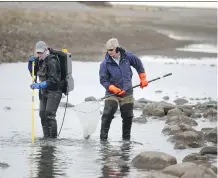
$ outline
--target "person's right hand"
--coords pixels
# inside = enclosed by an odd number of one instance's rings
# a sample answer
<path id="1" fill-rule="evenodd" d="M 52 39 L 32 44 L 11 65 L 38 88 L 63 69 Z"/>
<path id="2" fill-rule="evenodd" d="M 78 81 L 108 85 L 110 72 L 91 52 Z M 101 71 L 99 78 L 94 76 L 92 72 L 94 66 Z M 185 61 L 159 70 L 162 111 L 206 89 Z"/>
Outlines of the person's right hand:
<path id="1" fill-rule="evenodd" d="M 123 90 L 122 90 L 119 88 L 113 85 L 110 85 L 108 89 L 109 89 L 109 91 L 115 94 L 118 94 L 120 96 L 124 95 L 126 92 Z"/>

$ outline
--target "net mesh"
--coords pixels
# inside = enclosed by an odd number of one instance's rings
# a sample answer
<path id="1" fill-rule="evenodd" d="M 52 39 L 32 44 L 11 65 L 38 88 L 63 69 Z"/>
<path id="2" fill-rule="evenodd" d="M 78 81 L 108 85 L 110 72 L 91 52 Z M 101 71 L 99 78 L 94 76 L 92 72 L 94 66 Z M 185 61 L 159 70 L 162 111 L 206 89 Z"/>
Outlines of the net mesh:
<path id="1" fill-rule="evenodd" d="M 83 137 L 87 139 L 94 133 L 98 125 L 100 118 L 100 102 L 96 101 L 86 101 L 88 102 L 84 102 L 75 106 L 73 109 L 74 110 L 76 114 L 79 119 L 82 126 L 83 133 Z"/>

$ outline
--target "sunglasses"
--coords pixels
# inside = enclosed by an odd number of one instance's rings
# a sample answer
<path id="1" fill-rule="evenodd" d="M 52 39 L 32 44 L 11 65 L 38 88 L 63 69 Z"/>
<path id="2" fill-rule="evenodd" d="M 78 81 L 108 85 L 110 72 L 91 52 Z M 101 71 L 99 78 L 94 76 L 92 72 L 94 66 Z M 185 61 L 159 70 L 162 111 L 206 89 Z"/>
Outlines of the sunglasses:
<path id="1" fill-rule="evenodd" d="M 109 49 L 106 51 L 113 51 L 115 49 Z"/>

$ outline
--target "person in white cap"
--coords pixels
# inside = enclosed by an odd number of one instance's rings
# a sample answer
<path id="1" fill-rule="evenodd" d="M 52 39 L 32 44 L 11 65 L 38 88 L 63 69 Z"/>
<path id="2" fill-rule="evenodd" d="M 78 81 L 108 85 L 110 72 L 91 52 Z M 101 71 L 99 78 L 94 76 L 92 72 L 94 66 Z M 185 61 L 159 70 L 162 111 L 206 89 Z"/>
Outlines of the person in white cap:
<path id="1" fill-rule="evenodd" d="M 106 96 L 115 94 L 115 96 L 111 96 L 105 99 L 105 104 L 103 114 L 101 119 L 101 123 L 100 140 L 107 140 L 111 122 L 114 117 L 115 112 L 116 112 L 119 104 L 120 108 L 122 120 L 122 136 L 123 140 L 130 140 L 133 114 L 133 105 L 134 101 L 133 97 L 132 80 L 132 75 L 131 65 L 135 68 L 138 74 L 140 81 L 140 87 L 143 88 L 147 86 L 148 82 L 146 79 L 146 74 L 142 63 L 140 59 L 131 52 L 127 52 L 122 48 L 121 48 L 117 39 L 113 38 L 106 42 L 106 48 L 107 52 L 104 59 L 101 63 L 99 72 L 100 82 L 102 86 L 106 89 Z"/>
<path id="2" fill-rule="evenodd" d="M 35 69 L 35 74 L 39 79 L 39 83 L 35 83 L 38 81 L 30 85 L 31 89 L 39 89 L 39 94 L 40 106 L 39 115 L 41 119 L 41 123 L 43 131 L 44 137 L 56 138 L 57 136 L 57 128 L 56 113 L 62 96 L 62 92 L 60 88 L 59 89 L 59 85 L 61 78 L 61 73 L 60 64 L 59 60 L 55 56 L 51 54 L 47 45 L 44 41 L 38 41 L 35 46 L 34 55 L 35 56 L 31 56 L 28 60 L 28 67 L 31 74 L 32 70 L 32 63 L 34 60 L 36 64 Z"/>

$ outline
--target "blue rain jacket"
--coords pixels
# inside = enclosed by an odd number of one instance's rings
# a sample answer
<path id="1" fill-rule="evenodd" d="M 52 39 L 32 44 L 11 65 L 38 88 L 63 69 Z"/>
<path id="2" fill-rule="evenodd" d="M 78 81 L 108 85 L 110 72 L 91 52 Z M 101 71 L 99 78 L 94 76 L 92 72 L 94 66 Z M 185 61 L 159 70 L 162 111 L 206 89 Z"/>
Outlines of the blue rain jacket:
<path id="1" fill-rule="evenodd" d="M 108 89 L 109 85 L 113 84 L 114 85 L 122 90 L 126 90 L 126 94 L 122 96 L 128 96 L 133 94 L 132 83 L 132 73 L 131 66 L 133 66 L 139 74 L 145 72 L 144 69 L 143 65 L 140 59 L 133 54 L 129 52 L 125 52 L 125 50 L 121 48 L 120 52 L 121 56 L 120 60 L 119 65 L 110 57 L 108 53 L 106 53 L 105 58 L 101 63 L 99 73 L 101 86 L 102 84 L 106 90 L 106 96 L 109 95 L 113 94 Z"/>

